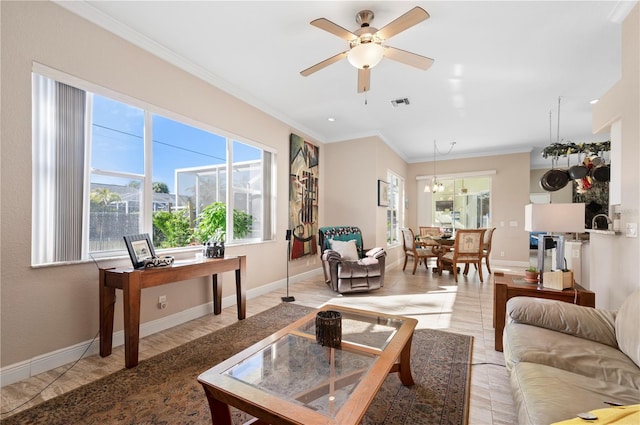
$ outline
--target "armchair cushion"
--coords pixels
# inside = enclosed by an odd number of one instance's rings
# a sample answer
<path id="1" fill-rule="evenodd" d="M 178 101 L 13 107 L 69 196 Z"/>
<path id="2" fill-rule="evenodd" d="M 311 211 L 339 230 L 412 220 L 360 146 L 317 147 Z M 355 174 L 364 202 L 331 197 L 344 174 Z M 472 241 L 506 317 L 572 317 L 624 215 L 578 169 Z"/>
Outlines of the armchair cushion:
<path id="1" fill-rule="evenodd" d="M 368 259 L 353 261 L 342 261 L 338 266 L 338 279 L 348 279 L 359 278 L 376 277 L 380 276 L 381 271 L 380 268 L 380 263 L 374 259 L 370 258 Z"/>
<path id="2" fill-rule="evenodd" d="M 356 244 L 356 240 L 354 239 L 347 241 L 333 240 L 329 240 L 330 245 L 332 250 L 336 251 L 341 255 L 344 260 L 358 260 L 359 257 Z"/>

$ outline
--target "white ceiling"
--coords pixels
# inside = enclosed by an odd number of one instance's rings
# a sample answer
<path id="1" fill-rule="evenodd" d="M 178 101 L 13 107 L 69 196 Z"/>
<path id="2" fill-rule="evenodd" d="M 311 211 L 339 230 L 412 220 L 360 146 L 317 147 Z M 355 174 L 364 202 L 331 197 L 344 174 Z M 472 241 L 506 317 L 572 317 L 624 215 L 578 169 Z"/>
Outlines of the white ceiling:
<path id="1" fill-rule="evenodd" d="M 156 54 L 326 143 L 377 135 L 408 162 L 432 161 L 434 139 L 440 151 L 447 151 L 452 141 L 457 142 L 449 158 L 532 151 L 532 166 L 543 166 L 540 150 L 557 138 L 558 100 L 561 96 L 559 137 L 565 141 L 584 142 L 608 140 L 608 134 L 592 135 L 590 100 L 600 97 L 620 78 L 621 23 L 636 1 L 438 1 L 416 2 L 392 1 L 82 1 L 57 3 Z M 345 59 L 305 78 L 298 72 L 348 48 L 347 42 L 308 23 L 321 16 L 353 32 L 359 27 L 354 18 L 357 12 L 368 8 L 376 14 L 372 26 L 380 28 L 417 5 L 425 9 L 432 17 L 387 40 L 385 44 L 435 59 L 434 65 L 426 72 L 386 59 L 371 70 L 371 89 L 366 95 L 357 93 L 357 71 Z M 409 97 L 410 106 L 392 107 L 390 100 Z"/>

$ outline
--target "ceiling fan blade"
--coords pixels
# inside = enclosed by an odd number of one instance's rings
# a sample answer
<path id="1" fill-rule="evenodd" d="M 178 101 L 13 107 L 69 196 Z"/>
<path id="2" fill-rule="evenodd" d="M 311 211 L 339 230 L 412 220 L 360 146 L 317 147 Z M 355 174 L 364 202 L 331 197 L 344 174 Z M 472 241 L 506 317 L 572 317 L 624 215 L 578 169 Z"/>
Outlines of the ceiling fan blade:
<path id="1" fill-rule="evenodd" d="M 433 59 L 410 52 L 389 46 L 382 46 L 385 48 L 384 52 L 384 56 L 388 58 L 423 70 L 427 70 L 434 63 Z"/>
<path id="2" fill-rule="evenodd" d="M 335 35 L 347 41 L 355 40 L 358 36 L 346 29 L 324 18 L 320 18 L 312 21 L 309 23 L 312 25 Z"/>
<path id="3" fill-rule="evenodd" d="M 343 51 L 345 52 L 340 53 L 322 61 L 300 72 L 301 76 L 308 76 L 338 61 L 347 56 L 348 51 Z"/>
<path id="4" fill-rule="evenodd" d="M 358 69 L 358 93 L 361 93 L 366 92 L 370 90 L 370 68 L 366 68 L 368 69 Z"/>
<path id="5" fill-rule="evenodd" d="M 386 40 L 399 33 L 429 18 L 430 16 L 425 10 L 419 7 L 415 7 L 388 24 L 375 33 L 384 40 Z"/>

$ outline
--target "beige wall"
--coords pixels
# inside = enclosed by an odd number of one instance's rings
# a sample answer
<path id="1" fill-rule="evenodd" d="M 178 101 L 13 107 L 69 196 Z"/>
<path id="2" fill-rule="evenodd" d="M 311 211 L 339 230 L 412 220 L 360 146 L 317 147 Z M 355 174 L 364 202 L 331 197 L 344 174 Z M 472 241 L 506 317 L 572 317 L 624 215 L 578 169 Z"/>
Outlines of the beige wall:
<path id="1" fill-rule="evenodd" d="M 30 267 L 31 222 L 31 67 L 35 61 L 85 80 L 248 139 L 257 141 L 277 149 L 277 241 L 263 244 L 227 247 L 228 254 L 246 255 L 248 264 L 246 286 L 250 289 L 285 279 L 286 244 L 283 238 L 287 227 L 288 195 L 288 142 L 290 132 L 302 133 L 204 82 L 49 2 L 3 2 L 1 6 L 2 55 L 1 84 L 1 176 L 3 183 L 1 197 L 1 366 L 7 366 L 90 340 L 98 330 L 98 275 L 96 266 L 92 263 L 34 269 Z M 206 303 L 211 297 L 210 283 L 203 279 L 144 290 L 142 305 L 142 323 Z M 318 256 L 292 262 L 290 273 L 294 275 L 319 268 Z M 223 276 L 225 297 L 234 294 L 233 274 Z M 168 295 L 169 307 L 161 312 L 155 305 L 159 294 Z M 119 300 L 116 305 L 116 330 L 122 329 L 122 306 Z M 128 257 L 118 261 L 101 262 L 101 266 L 130 265 Z"/>
<path id="2" fill-rule="evenodd" d="M 609 132 L 612 124 L 621 124 L 620 146 L 621 152 L 621 164 L 612 163 L 611 167 L 621 167 L 621 177 L 621 227 L 624 231 L 626 223 L 640 223 L 640 166 L 640 87 L 640 2 L 626 18 L 622 27 L 622 69 L 621 80 L 602 96 L 593 109 L 593 132 Z M 591 234 L 590 245 L 590 287 L 596 294 L 596 307 L 617 309 L 627 295 L 640 287 L 637 264 L 640 257 L 640 239 L 618 235 L 614 236 L 597 234 Z"/>
<path id="3" fill-rule="evenodd" d="M 437 160 L 437 170 L 439 175 L 495 170 L 496 174 L 492 176 L 490 216 L 491 226 L 497 228 L 493 235 L 492 250 L 492 264 L 519 265 L 528 264 L 529 252 L 528 233 L 524 231 L 524 206 L 529 203 L 530 177 L 529 169 L 530 165 L 530 153 L 525 153 L 518 154 L 491 156 L 468 159 Z M 409 196 L 409 204 L 407 225 L 415 229 L 417 221 L 417 196 L 421 193 L 417 189 L 416 177 L 433 175 L 433 162 L 409 164 L 407 178 L 407 192 Z M 510 222 L 516 222 L 515 228 L 510 226 Z"/>
<path id="4" fill-rule="evenodd" d="M 363 240 L 366 248 L 377 246 L 386 247 L 388 252 L 387 264 L 405 257 L 399 247 L 387 247 L 386 242 L 386 208 L 377 206 L 377 180 L 386 181 L 388 169 L 405 179 L 407 164 L 376 136 L 344 142 L 328 144 L 324 146 L 326 167 L 324 170 L 326 189 L 323 196 L 326 201 L 325 220 L 319 224 L 323 226 L 340 225 L 354 225 L 359 227 L 363 233 Z"/>

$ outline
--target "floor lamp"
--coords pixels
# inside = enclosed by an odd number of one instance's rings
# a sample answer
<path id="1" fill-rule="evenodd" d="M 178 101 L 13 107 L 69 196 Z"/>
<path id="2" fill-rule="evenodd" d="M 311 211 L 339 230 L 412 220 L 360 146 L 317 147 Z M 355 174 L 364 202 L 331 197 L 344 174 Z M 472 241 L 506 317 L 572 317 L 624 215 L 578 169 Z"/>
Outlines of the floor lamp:
<path id="1" fill-rule="evenodd" d="M 292 302 L 296 300 L 293 296 L 289 296 L 289 265 L 291 249 L 291 241 L 292 231 L 289 229 L 287 229 L 286 232 L 287 247 L 286 280 L 286 296 L 281 298 L 283 302 Z"/>
<path id="2" fill-rule="evenodd" d="M 525 230 L 531 232 L 547 232 L 547 234 L 538 236 L 538 253 L 537 257 L 538 263 L 537 267 L 540 274 L 540 283 L 542 283 L 544 270 L 545 250 L 555 246 L 556 250 L 556 255 L 555 270 L 565 270 L 564 251 L 564 235 L 554 233 L 580 233 L 585 231 L 585 203 L 557 203 L 555 204 L 529 204 L 525 206 Z"/>

